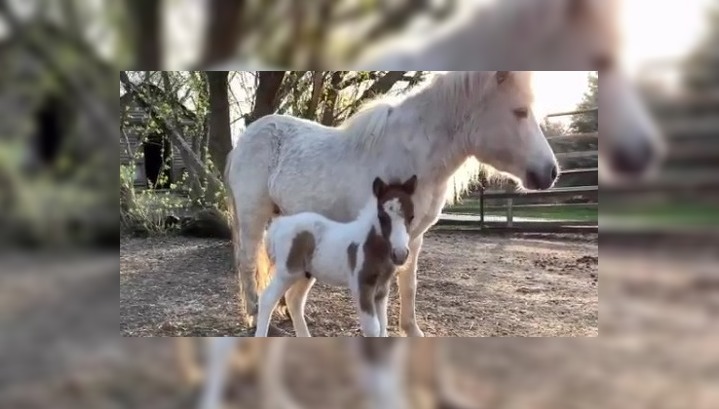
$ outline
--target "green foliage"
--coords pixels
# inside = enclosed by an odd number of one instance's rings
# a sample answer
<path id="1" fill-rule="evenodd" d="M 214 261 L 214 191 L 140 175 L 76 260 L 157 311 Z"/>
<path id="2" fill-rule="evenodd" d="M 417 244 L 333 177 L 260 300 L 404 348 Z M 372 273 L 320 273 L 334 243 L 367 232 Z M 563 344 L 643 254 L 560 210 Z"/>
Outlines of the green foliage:
<path id="1" fill-rule="evenodd" d="M 707 11 L 708 26 L 709 28 L 705 37 L 701 39 L 695 49 L 689 56 L 686 62 L 686 70 L 684 74 L 684 83 L 691 89 L 702 91 L 706 88 L 719 86 L 719 1 L 715 1 L 712 6 Z"/>
<path id="2" fill-rule="evenodd" d="M 583 133 L 596 132 L 598 129 L 598 118 L 596 113 L 590 113 L 586 114 L 582 114 L 574 115 L 569 127 L 573 133 Z M 598 75 L 595 71 L 589 74 L 588 81 L 588 90 L 586 91 L 582 100 L 577 106 L 577 110 L 596 108 L 598 105 L 598 98 L 599 92 Z"/>

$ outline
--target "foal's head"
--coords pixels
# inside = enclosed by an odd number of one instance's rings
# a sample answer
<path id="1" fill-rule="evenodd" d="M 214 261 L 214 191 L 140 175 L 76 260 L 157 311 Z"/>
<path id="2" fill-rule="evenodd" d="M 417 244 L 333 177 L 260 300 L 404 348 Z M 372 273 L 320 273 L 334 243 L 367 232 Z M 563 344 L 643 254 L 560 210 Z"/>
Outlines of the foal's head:
<path id="1" fill-rule="evenodd" d="M 373 183 L 373 193 L 377 200 L 377 215 L 382 237 L 388 243 L 392 262 L 397 265 L 403 265 L 409 254 L 409 227 L 414 218 L 414 208 L 411 196 L 415 191 L 418 178 L 414 175 L 406 181 L 400 184 L 387 184 L 378 176 Z"/>

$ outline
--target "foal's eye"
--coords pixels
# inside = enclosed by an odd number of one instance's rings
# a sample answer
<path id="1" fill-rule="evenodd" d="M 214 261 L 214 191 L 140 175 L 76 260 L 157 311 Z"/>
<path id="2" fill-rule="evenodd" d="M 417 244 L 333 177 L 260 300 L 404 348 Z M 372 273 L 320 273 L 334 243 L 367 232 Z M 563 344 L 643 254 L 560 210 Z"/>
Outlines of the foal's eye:
<path id="1" fill-rule="evenodd" d="M 527 108 L 518 108 L 513 111 L 514 115 L 518 118 L 523 119 L 528 117 L 528 114 L 529 112 Z"/>

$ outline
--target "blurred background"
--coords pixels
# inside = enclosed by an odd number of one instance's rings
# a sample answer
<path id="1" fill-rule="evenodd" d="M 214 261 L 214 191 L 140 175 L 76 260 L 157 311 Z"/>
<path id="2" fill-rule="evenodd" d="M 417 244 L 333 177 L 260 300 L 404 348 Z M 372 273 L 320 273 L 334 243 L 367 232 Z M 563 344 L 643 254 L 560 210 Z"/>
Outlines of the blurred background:
<path id="1" fill-rule="evenodd" d="M 119 69 L 199 69 L 217 64 L 235 69 L 344 67 L 363 52 L 396 35 L 422 40 L 481 2 L 435 1 L 205 1 L 1 0 L 0 5 L 0 373 L 0 407 L 192 407 L 197 392 L 180 378 L 175 346 L 168 340 L 117 340 L 117 257 L 106 252 L 124 227 L 133 234 L 153 236 L 172 226 L 200 236 L 217 226 L 214 214 L 192 224 L 183 214 L 171 220 L 163 209 L 176 206 L 169 197 L 165 206 L 141 206 L 146 198 L 123 185 L 137 183 L 135 168 L 114 174 L 122 159 L 125 134 L 120 125 L 137 120 L 145 130 L 164 126 L 142 118 L 123 118 L 112 85 Z M 460 378 L 474 384 L 457 388 L 482 403 L 502 407 L 595 407 L 712 408 L 716 399 L 719 284 L 717 261 L 717 166 L 719 159 L 719 5 L 716 0 L 625 0 L 622 25 L 626 33 L 623 61 L 668 139 L 668 160 L 651 181 L 600 188 L 592 172 L 561 179 L 559 187 L 596 187 L 596 198 L 581 195 L 572 220 L 600 229 L 600 339 L 568 340 L 454 340 L 460 359 L 469 367 Z M 208 127 L 212 85 L 222 77 L 196 72 L 127 71 L 127 79 L 153 105 L 166 93 L 178 93 L 178 84 L 196 86 L 184 110 L 166 98 L 156 107 L 169 111 L 173 129 Z M 339 352 L 324 359 L 321 374 L 302 371 L 305 391 L 316 391 L 316 396 L 295 395 L 319 407 L 335 407 L 346 395 L 330 396 L 326 384 L 349 360 Z M 213 206 L 212 177 L 219 167 L 211 159 L 200 166 L 188 156 L 186 167 L 195 164 L 194 197 L 210 210 Z M 549 135 L 595 134 L 597 121 L 591 112 L 580 114 L 586 128 L 575 129 L 581 119 L 546 120 Z M 312 86 L 316 71 L 301 74 L 256 73 L 246 80 L 253 86 L 280 87 L 288 79 Z M 236 104 L 230 132 L 247 124 L 259 103 L 253 95 L 245 106 Z M 236 383 L 234 403 L 253 398 L 256 389 L 249 381 Z M 395 83 L 397 93 L 412 87 L 422 73 L 407 71 Z M 153 217 L 134 214 L 121 221 L 128 195 L 145 210 Z M 598 142 L 589 136 L 587 141 L 564 139 L 575 151 L 592 152 Z M 285 109 L 297 109 L 312 100 L 311 92 L 287 98 Z M 377 72 L 356 89 L 361 93 L 391 73 Z M 213 147 L 195 139 L 192 150 L 212 156 Z M 353 79 L 348 72 L 331 71 L 322 81 Z M 500 198 L 495 215 L 507 224 L 506 198 Z M 576 169 L 593 169 L 596 160 L 589 154 Z M 242 85 L 242 74 L 226 73 L 226 81 Z M 164 140 L 152 144 L 162 166 Z M 194 175 L 179 167 L 177 181 Z M 341 121 L 346 112 L 333 112 L 330 122 Z M 574 108 L 591 108 L 591 88 L 585 104 Z M 121 213 L 113 208 L 119 190 Z M 318 109 L 312 114 L 321 121 L 325 113 Z M 459 372 L 463 365 L 446 358 Z M 320 355 L 298 354 L 315 360 Z M 154 301 L 138 299 L 140 306 Z M 239 89 L 225 86 L 227 94 Z M 462 202 L 472 208 L 471 197 Z"/>

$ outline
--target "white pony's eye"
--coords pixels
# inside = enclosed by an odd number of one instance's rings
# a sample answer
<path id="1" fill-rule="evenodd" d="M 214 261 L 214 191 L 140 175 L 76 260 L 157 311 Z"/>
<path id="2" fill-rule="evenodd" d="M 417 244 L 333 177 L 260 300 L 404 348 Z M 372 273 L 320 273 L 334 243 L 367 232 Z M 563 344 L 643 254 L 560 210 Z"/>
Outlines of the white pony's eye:
<path id="1" fill-rule="evenodd" d="M 518 108 L 513 111 L 514 115 L 518 118 L 523 119 L 528 117 L 529 110 L 526 108 Z"/>

